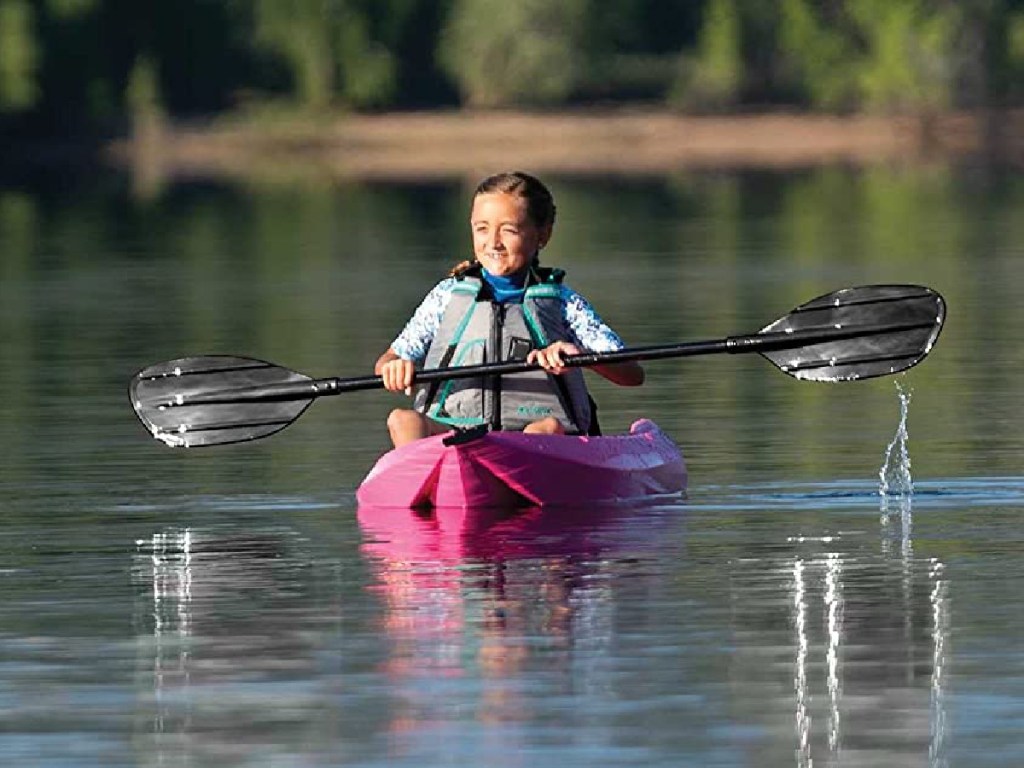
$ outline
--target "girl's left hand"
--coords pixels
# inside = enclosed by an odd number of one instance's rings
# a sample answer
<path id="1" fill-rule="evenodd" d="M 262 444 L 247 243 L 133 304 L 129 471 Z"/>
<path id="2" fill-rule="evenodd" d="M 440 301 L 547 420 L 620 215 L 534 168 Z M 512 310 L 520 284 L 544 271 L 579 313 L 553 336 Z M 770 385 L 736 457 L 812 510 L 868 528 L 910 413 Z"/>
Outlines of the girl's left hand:
<path id="1" fill-rule="evenodd" d="M 582 350 L 574 344 L 563 341 L 557 341 L 542 350 L 532 350 L 526 358 L 526 362 L 539 364 L 546 372 L 557 375 L 564 373 L 566 369 L 564 363 L 563 356 L 569 356 L 582 354 Z"/>

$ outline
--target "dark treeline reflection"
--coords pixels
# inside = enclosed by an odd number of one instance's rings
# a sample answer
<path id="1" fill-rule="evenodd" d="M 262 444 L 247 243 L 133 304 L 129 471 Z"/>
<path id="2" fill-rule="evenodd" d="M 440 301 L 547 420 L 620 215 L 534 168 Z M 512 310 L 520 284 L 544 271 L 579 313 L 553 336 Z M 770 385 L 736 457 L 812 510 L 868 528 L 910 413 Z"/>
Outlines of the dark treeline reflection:
<path id="1" fill-rule="evenodd" d="M 430 286 L 469 251 L 467 216 L 472 180 L 425 184 L 361 184 L 257 188 L 181 185 L 146 203 L 134 202 L 126 184 L 104 180 L 69 188 L 56 185 L 0 190 L 0 324 L 5 352 L 0 378 L 4 460 L 9 478 L 47 480 L 48 489 L 108 482 L 97 461 L 112 458 L 146 469 L 123 479 L 129 486 L 189 474 L 198 482 L 258 480 L 305 488 L 312 473 L 331 470 L 335 485 L 351 490 L 384 442 L 382 419 L 395 400 L 381 393 L 360 393 L 319 405 L 286 433 L 258 444 L 188 457 L 148 443 L 125 402 L 125 382 L 137 369 L 161 359 L 215 352 L 257 356 L 316 375 L 364 375 Z M 631 344 L 682 341 L 753 331 L 816 295 L 857 283 L 922 282 L 939 289 L 949 301 L 949 321 L 934 355 L 906 377 L 913 394 L 911 429 L 915 462 L 928 475 L 996 474 L 1018 470 L 1009 447 L 1020 444 L 1021 416 L 1005 399 L 1022 370 L 1013 354 L 1024 313 L 1018 298 L 1020 243 L 1024 242 L 1024 184 L 1019 176 L 943 167 L 878 169 L 826 168 L 796 172 L 698 173 L 637 180 L 552 178 L 560 215 L 556 236 L 542 258 L 567 269 L 570 282 L 588 296 Z M 651 363 L 648 386 L 634 392 L 594 384 L 607 428 L 619 429 L 641 414 L 657 419 L 688 451 L 695 481 L 741 481 L 748 478 L 827 479 L 870 476 L 897 419 L 891 380 L 831 387 L 795 382 L 755 357 Z"/>

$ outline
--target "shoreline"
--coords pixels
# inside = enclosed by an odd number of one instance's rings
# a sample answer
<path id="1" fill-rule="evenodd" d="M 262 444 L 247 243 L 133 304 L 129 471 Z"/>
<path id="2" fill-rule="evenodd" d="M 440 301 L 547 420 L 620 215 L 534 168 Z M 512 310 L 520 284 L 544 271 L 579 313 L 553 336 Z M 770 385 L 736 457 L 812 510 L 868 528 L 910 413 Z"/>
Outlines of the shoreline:
<path id="1" fill-rule="evenodd" d="M 679 170 L 722 168 L 796 168 L 835 164 L 911 164 L 977 159 L 1024 167 L 1024 110 L 946 114 L 928 118 L 857 115 L 844 117 L 794 114 L 762 114 L 707 117 L 683 116 L 663 111 L 590 111 L 551 113 L 462 111 L 394 113 L 310 119 L 293 116 L 257 119 L 228 116 L 202 126 L 149 121 L 131 137 L 111 141 L 101 149 L 102 162 L 138 175 L 172 179 L 227 178 L 281 180 L 313 177 L 334 180 L 400 180 L 475 177 L 499 167 L 569 175 L 659 175 Z"/>

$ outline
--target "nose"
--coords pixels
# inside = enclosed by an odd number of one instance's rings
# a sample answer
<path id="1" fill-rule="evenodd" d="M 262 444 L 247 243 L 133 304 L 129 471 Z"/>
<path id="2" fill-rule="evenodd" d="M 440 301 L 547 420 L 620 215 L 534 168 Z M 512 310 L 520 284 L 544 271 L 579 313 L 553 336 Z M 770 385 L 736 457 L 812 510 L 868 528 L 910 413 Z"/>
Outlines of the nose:
<path id="1" fill-rule="evenodd" d="M 493 231 L 488 239 L 488 247 L 494 250 L 499 250 L 502 246 L 502 242 L 500 230 L 497 229 Z"/>

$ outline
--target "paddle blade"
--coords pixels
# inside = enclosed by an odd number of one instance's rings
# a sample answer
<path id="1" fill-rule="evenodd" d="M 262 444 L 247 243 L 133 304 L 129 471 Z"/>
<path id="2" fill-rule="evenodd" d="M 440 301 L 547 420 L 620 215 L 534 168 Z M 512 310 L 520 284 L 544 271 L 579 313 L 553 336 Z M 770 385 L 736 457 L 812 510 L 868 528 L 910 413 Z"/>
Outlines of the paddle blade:
<path id="1" fill-rule="evenodd" d="M 927 287 L 912 285 L 877 285 L 843 289 L 817 298 L 802 305 L 762 330 L 758 335 L 818 331 L 828 334 L 834 332 L 836 339 L 761 352 L 764 356 L 784 372 L 799 379 L 830 382 L 858 380 L 897 373 L 916 365 L 929 353 L 940 333 L 945 317 L 945 304 L 940 294 Z"/>
<path id="2" fill-rule="evenodd" d="M 260 360 L 228 356 L 202 356 L 176 359 L 145 368 L 133 377 L 129 389 L 132 405 L 138 417 L 155 438 L 172 447 L 188 447 L 226 444 L 263 438 L 284 429 L 304 412 L 312 398 L 275 401 L 248 401 L 232 398 L 231 393 L 249 391 L 272 385 L 310 381 L 308 376 Z M 188 403 L 194 398 L 214 399 L 214 402 Z M 219 402 L 215 396 L 223 392 L 226 396 Z"/>

